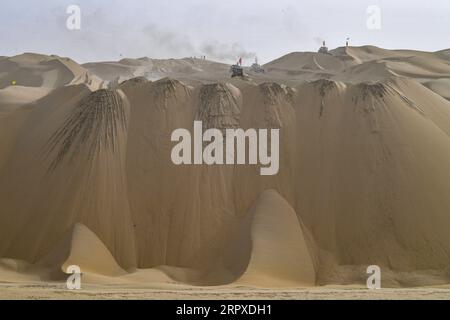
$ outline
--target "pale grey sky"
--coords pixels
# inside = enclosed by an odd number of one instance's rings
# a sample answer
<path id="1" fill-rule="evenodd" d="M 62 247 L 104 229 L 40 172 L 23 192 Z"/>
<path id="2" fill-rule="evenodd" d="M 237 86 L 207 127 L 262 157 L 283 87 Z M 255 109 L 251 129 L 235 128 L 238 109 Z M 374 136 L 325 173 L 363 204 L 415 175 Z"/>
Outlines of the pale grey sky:
<path id="1" fill-rule="evenodd" d="M 68 56 L 80 62 L 107 60 L 118 60 L 125 57 L 175 58 L 206 54 L 209 59 L 232 61 L 239 55 L 244 55 L 244 62 L 250 63 L 256 52 L 262 64 L 292 51 L 316 51 L 319 45 L 319 39 L 325 39 L 331 48 L 344 45 L 346 37 L 350 37 L 352 46 L 370 44 L 387 48 L 407 48 L 434 51 L 450 47 L 450 0 L 444 0 L 278 0 L 274 1 L 264 0 L 125 0 L 0 0 L 0 55 L 14 55 L 24 52 L 35 52 Z M 77 4 L 81 9 L 81 30 L 69 31 L 66 26 L 67 6 Z M 371 30 L 365 25 L 369 15 L 366 11 L 370 5 L 377 5 L 381 10 L 381 30 Z"/>

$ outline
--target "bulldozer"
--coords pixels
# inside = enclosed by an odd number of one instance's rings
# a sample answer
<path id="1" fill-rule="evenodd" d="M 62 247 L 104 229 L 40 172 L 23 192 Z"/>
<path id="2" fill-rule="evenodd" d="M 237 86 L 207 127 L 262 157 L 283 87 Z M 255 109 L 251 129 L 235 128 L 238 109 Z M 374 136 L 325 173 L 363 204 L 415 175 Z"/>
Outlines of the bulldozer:
<path id="1" fill-rule="evenodd" d="M 327 42 L 323 41 L 322 46 L 319 48 L 318 53 L 329 54 L 328 49 L 327 45 L 326 47 L 326 43 Z"/>
<path id="2" fill-rule="evenodd" d="M 241 65 L 237 64 L 235 64 L 230 67 L 231 77 L 243 77 L 244 75 L 243 69 Z"/>
<path id="3" fill-rule="evenodd" d="M 258 59 L 256 58 L 255 57 L 255 62 L 251 65 L 250 69 L 252 72 L 259 73 L 265 73 L 265 71 L 263 67 L 258 63 Z"/>

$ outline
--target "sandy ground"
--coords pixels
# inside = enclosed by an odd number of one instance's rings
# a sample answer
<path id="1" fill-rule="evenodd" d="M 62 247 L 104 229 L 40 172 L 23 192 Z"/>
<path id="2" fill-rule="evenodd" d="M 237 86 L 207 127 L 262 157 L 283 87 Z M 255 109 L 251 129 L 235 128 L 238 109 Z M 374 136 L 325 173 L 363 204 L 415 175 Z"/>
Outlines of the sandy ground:
<path id="1" fill-rule="evenodd" d="M 58 283 L 53 284 L 33 283 L 0 283 L 0 299 L 7 299 L 122 299 L 144 299 L 153 300 L 168 299 L 183 300 L 198 299 L 239 300 L 244 299 L 309 300 L 324 300 L 333 299 L 346 300 L 350 299 L 373 300 L 383 299 L 396 300 L 426 300 L 430 299 L 445 300 L 450 300 L 450 288 L 411 288 L 370 290 L 362 288 L 346 287 L 334 288 L 324 287 L 309 289 L 258 289 L 242 287 L 237 288 L 223 287 L 187 287 L 175 290 L 128 288 L 89 285 L 78 291 L 70 291 L 66 289 L 64 284 Z"/>
<path id="2" fill-rule="evenodd" d="M 365 46 L 336 48 L 328 53 L 292 52 L 264 65 L 264 74 L 245 66 L 244 76 L 231 78 L 228 65 L 200 59 L 179 59 L 159 60 L 144 58 L 80 65 L 69 58 L 29 53 L 0 59 L 0 268 L 1 298 L 218 298 L 281 298 L 285 299 L 360 298 L 406 299 L 411 298 L 449 298 L 449 289 L 429 289 L 450 283 L 450 150 L 449 51 L 432 52 L 393 50 Z M 175 164 L 172 157 L 175 146 L 171 133 L 180 128 L 195 136 L 194 123 L 200 121 L 203 129 L 272 129 L 280 132 L 277 146 L 276 175 L 262 176 L 260 170 L 266 164 L 223 165 L 223 145 L 218 144 L 216 165 Z M 420 288 L 371 292 L 355 287 L 321 287 L 305 290 L 256 290 L 249 287 L 282 288 L 303 288 L 321 284 L 365 284 L 367 265 L 379 265 L 383 272 L 383 287 Z M 77 293 L 66 291 L 60 281 L 68 266 L 77 265 L 92 285 Z"/>

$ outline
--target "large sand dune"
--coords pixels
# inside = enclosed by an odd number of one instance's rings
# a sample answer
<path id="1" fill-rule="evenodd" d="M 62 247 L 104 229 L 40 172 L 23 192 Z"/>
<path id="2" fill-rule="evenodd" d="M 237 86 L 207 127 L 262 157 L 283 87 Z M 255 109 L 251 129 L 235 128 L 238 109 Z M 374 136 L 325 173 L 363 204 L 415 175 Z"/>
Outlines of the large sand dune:
<path id="1" fill-rule="evenodd" d="M 449 101 L 450 61 L 449 51 L 429 52 L 390 50 L 367 46 L 334 49 L 331 54 L 291 53 L 265 65 L 266 74 L 257 74 L 247 70 L 246 78 L 230 78 L 227 65 L 199 59 L 155 60 L 144 58 L 79 65 L 68 59 L 30 54 L 9 58 L 0 58 L 0 113 L 0 149 L 0 258 L 0 276 L 6 280 L 14 275 L 25 281 L 31 277 L 60 281 L 68 264 L 80 264 L 90 282 L 125 284 L 216 285 L 230 284 L 269 287 L 365 283 L 367 265 L 380 264 L 385 276 L 382 281 L 385 286 L 403 286 L 448 284 L 450 255 L 450 107 Z M 201 120 L 206 128 L 280 128 L 280 172 L 274 176 L 260 176 L 258 167 L 250 165 L 198 166 L 175 166 L 171 160 L 171 132 L 178 128 L 192 129 L 194 120 Z"/>

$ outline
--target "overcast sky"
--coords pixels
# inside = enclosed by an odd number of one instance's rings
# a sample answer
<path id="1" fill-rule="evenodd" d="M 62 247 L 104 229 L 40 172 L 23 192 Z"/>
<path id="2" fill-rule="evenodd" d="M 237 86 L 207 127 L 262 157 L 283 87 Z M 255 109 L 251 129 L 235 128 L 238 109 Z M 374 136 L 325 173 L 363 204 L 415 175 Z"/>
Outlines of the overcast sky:
<path id="1" fill-rule="evenodd" d="M 442 0 L 297 0 L 153 0 L 0 0 L 0 55 L 10 56 L 26 52 L 35 52 L 68 56 L 80 62 L 107 60 L 118 60 L 125 57 L 175 58 L 205 54 L 210 59 L 232 61 L 239 55 L 244 56 L 244 62 L 250 63 L 256 53 L 264 63 L 293 51 L 317 51 L 321 39 L 325 39 L 330 48 L 344 45 L 347 37 L 351 37 L 350 44 L 356 46 L 370 44 L 387 48 L 407 48 L 434 51 L 450 47 L 450 0 Z M 66 27 L 67 7 L 74 4 L 81 8 L 81 30 L 70 30 Z M 372 16 L 366 9 L 373 4 L 381 8 L 381 29 L 368 29 L 367 19 Z"/>

